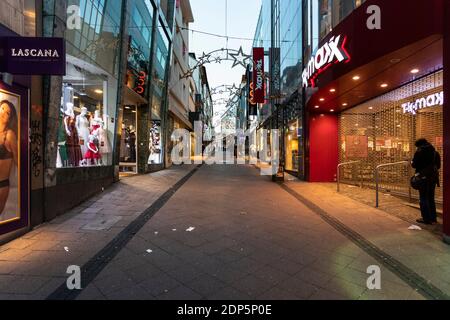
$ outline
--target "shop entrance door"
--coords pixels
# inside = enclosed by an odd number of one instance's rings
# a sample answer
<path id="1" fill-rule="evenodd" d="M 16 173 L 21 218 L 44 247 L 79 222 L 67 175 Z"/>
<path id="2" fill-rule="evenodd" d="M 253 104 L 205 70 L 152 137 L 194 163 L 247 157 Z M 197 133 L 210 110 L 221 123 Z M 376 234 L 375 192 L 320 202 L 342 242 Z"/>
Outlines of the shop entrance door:
<path id="1" fill-rule="evenodd" d="M 137 139 L 137 106 L 133 105 L 126 105 L 124 107 L 122 127 L 121 137 L 120 154 L 120 171 L 121 175 L 136 174 L 138 173 L 137 162 L 137 146 L 138 148 Z"/>

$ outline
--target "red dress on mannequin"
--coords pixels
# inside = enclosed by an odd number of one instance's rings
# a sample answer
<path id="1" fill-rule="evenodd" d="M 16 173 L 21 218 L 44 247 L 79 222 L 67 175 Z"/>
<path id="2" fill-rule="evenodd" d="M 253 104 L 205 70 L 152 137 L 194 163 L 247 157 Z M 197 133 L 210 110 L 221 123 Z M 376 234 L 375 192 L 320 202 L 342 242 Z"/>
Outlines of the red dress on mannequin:
<path id="1" fill-rule="evenodd" d="M 89 147 L 87 152 L 86 153 L 84 158 L 87 160 L 92 160 L 101 159 L 101 156 L 98 150 L 98 149 L 97 145 L 93 142 L 89 142 L 88 147 Z M 92 150 L 96 150 L 97 152 L 92 151 Z"/>

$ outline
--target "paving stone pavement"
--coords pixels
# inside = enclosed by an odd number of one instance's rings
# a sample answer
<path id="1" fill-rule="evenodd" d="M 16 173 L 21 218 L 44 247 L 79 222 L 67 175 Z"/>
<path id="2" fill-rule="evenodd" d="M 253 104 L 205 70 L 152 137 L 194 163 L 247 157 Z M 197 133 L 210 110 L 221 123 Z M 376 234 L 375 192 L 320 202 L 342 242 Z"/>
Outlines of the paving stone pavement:
<path id="1" fill-rule="evenodd" d="M 366 285 L 368 265 L 380 265 L 377 261 L 267 177 L 260 176 L 258 170 L 250 166 L 205 166 L 199 169 L 143 227 L 96 277 L 92 282 L 85 284 L 78 298 L 84 300 L 111 299 L 178 300 L 217 299 L 423 299 L 423 297 L 382 265 L 382 290 L 369 290 Z M 66 280 L 65 270 L 69 264 L 83 265 L 178 180 L 194 168 L 183 166 L 148 175 L 126 178 L 103 193 L 61 217 L 0 248 L 0 299 L 44 299 Z M 357 229 L 395 256 L 405 257 L 404 263 L 418 271 L 438 277 L 429 281 L 450 280 L 447 268 L 441 262 L 446 260 L 450 250 L 430 234 L 408 232 L 404 222 L 331 191 L 318 185 L 287 182 L 290 187 L 302 193 L 353 228 Z M 121 218 L 106 230 L 91 230 L 85 226 L 100 226 L 108 223 L 108 218 Z M 440 263 L 429 262 L 420 257 L 425 254 L 434 255 Z M 437 267 L 443 272 L 436 276 Z"/>

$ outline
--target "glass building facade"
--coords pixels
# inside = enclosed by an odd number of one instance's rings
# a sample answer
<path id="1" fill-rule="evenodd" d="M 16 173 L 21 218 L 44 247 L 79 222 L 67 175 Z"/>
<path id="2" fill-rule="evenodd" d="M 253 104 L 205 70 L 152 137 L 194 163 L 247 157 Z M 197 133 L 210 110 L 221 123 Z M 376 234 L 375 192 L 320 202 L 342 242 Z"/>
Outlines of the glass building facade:
<path id="1" fill-rule="evenodd" d="M 266 87 L 270 88 L 267 94 L 270 98 L 265 105 L 259 107 L 259 122 L 264 124 L 265 128 L 276 128 L 282 131 L 282 164 L 285 170 L 299 177 L 304 177 L 304 153 L 303 114 L 301 106 L 301 95 L 299 91 L 301 80 L 303 45 L 303 6 L 301 1 L 289 0 L 263 0 L 258 25 L 255 34 L 254 47 L 264 47 L 265 51 L 270 53 L 266 57 L 266 72 L 272 82 Z"/>
<path id="2" fill-rule="evenodd" d="M 68 0 L 67 5 L 79 7 L 80 26 L 69 28 L 65 31 L 66 47 L 67 72 L 63 79 L 60 121 L 58 132 L 58 148 L 56 164 L 57 168 L 92 166 L 112 166 L 115 125 L 114 119 L 116 114 L 118 85 L 120 41 L 120 27 L 122 12 L 122 5 L 121 1 L 101 0 Z"/>

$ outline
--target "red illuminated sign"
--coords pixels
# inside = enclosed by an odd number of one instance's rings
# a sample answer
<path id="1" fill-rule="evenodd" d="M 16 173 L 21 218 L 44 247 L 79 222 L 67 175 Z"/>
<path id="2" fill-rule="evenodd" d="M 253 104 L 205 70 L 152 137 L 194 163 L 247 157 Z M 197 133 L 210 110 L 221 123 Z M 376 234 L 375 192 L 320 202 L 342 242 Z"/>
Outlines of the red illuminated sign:
<path id="1" fill-rule="evenodd" d="M 146 81 L 147 73 L 143 71 L 141 71 L 137 79 L 137 85 L 134 91 L 141 95 L 144 94 L 145 90 L 145 85 Z"/>
<path id="2" fill-rule="evenodd" d="M 265 96 L 264 87 L 264 48 L 253 48 L 253 99 L 254 103 L 264 103 Z"/>
<path id="3" fill-rule="evenodd" d="M 303 82 L 303 86 L 306 87 L 310 86 L 315 88 L 315 81 L 318 75 L 322 73 L 334 64 L 345 62 L 348 63 L 351 58 L 345 47 L 347 41 L 347 37 L 343 37 L 340 35 L 336 37 L 333 36 L 330 40 L 317 50 L 316 54 L 312 56 L 307 66 L 304 70 L 302 76 Z"/>

